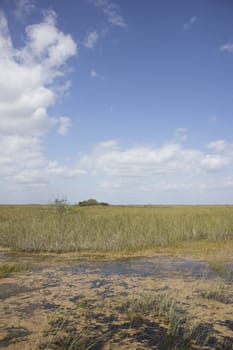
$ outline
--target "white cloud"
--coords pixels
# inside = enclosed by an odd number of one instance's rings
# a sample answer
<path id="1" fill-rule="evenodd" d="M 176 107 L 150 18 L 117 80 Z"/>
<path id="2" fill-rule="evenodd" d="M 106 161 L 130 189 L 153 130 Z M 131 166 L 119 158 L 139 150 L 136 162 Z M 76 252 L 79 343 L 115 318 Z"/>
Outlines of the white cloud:
<path id="1" fill-rule="evenodd" d="M 224 156 L 218 155 L 210 155 L 208 154 L 204 156 L 203 157 L 200 161 L 200 164 L 202 168 L 202 170 L 213 171 L 218 171 L 224 169 L 226 166 L 231 164 L 232 163 L 232 159 L 227 159 L 229 158 Z"/>
<path id="2" fill-rule="evenodd" d="M 184 23 L 183 28 L 184 31 L 190 30 L 197 21 L 197 17 L 194 16 L 192 17 L 187 21 L 189 22 Z"/>
<path id="3" fill-rule="evenodd" d="M 233 189 L 232 183 L 233 155 L 232 149 L 233 144 L 225 141 L 223 146 L 222 140 L 214 141 L 208 144 L 205 150 L 185 147 L 181 144 L 172 142 L 160 146 L 140 145 L 128 147 L 121 147 L 119 143 L 115 140 L 97 143 L 90 151 L 81 155 L 78 164 L 78 168 L 86 171 L 85 180 L 86 189 L 80 189 L 83 196 L 100 196 L 111 202 L 118 203 L 212 203 L 220 202 L 225 203 L 231 201 L 230 191 Z"/>
<path id="4" fill-rule="evenodd" d="M 127 27 L 127 25 L 122 15 L 120 15 L 119 10 L 119 6 L 113 2 L 109 0 L 88 0 L 92 3 L 97 7 L 101 8 L 103 12 L 107 17 L 108 21 L 111 25 L 116 26 L 123 28 Z"/>
<path id="5" fill-rule="evenodd" d="M 124 190 L 128 193 L 133 193 L 135 186 L 139 192 L 162 190 L 190 191 L 196 188 L 203 191 L 214 187 L 215 180 L 218 181 L 219 174 L 223 173 L 229 166 L 233 166 L 233 143 L 228 143 L 220 141 L 216 141 L 206 145 L 213 153 L 206 152 L 196 149 L 185 148 L 180 143 L 171 143 L 156 147 L 147 145 L 130 147 L 125 149 L 121 148 L 115 139 L 109 141 L 100 143 L 94 146 L 90 152 L 81 156 L 79 163 L 79 168 L 84 169 L 94 177 L 95 181 L 99 181 L 98 186 L 105 190 L 108 188 Z"/>
<path id="6" fill-rule="evenodd" d="M 57 26 L 56 15 L 53 11 L 47 11 L 41 23 L 30 25 L 25 28 L 25 46 L 17 49 L 13 47 L 6 17 L 3 12 L 0 12 L 0 174 L 1 182 L 5 181 L 12 184 L 17 183 L 28 185 L 40 185 L 48 183 L 51 170 L 51 161 L 46 158 L 43 147 L 45 134 L 49 132 L 51 128 L 57 127 L 57 132 L 62 135 L 66 134 L 71 124 L 70 117 L 51 117 L 48 113 L 48 108 L 55 104 L 59 95 L 57 91 L 61 92 L 63 87 L 67 90 L 68 86 L 65 82 L 60 87 L 58 78 L 62 76 L 64 81 L 65 67 L 67 60 L 76 54 L 78 48 L 71 36 L 60 31 Z M 77 168 L 73 169 L 53 162 L 53 172 L 62 176 L 74 176 L 81 172 Z M 30 2 L 21 2 L 26 6 Z"/>
<path id="7" fill-rule="evenodd" d="M 103 172 L 109 175 L 130 177 L 139 176 L 162 175 L 173 172 L 178 166 L 181 162 L 183 168 L 185 156 L 190 156 L 190 151 L 184 152 L 179 144 L 170 144 L 157 148 L 145 146 L 138 146 L 124 150 L 119 148 L 118 144 L 114 141 L 110 141 L 109 143 L 104 143 L 97 144 L 89 155 L 82 157 L 81 162 L 82 167 L 85 168 Z M 198 153 L 194 152 L 193 157 L 198 157 Z"/>
<path id="8" fill-rule="evenodd" d="M 13 183 L 17 182 L 25 177 L 25 173 L 27 173 L 27 179 L 31 173 L 31 177 L 35 177 L 35 172 L 42 175 L 42 170 L 46 165 L 46 160 L 43 155 L 43 149 L 42 145 L 40 141 L 37 137 L 28 135 L 23 135 L 25 136 L 14 134 L 16 135 L 2 135 L 0 141 L 0 150 L 1 148 L 0 157 L 0 177 L 3 179 L 11 179 Z"/>
<path id="9" fill-rule="evenodd" d="M 56 76 L 63 74 L 58 68 L 64 64 L 68 59 L 76 54 L 77 48 L 76 44 L 72 38 L 69 34 L 65 34 L 57 29 L 56 24 L 56 14 L 52 11 L 47 11 L 44 20 L 44 22 L 26 27 L 27 41 L 27 47 L 23 51 L 19 53 L 19 57 L 29 64 L 32 61 L 37 62 L 42 60 L 43 64 L 43 68 L 47 69 L 47 74 L 46 78 L 48 78 L 48 73 L 52 79 Z"/>
<path id="10" fill-rule="evenodd" d="M 60 164 L 56 161 L 49 161 L 47 165 L 47 169 L 46 170 L 48 174 L 53 175 L 58 175 L 66 177 L 72 177 L 74 176 L 86 174 L 86 171 L 82 169 L 75 168 L 73 169 L 66 166 Z"/>
<path id="11" fill-rule="evenodd" d="M 232 148 L 232 144 L 227 144 L 225 140 L 218 140 L 216 141 L 210 142 L 207 146 L 208 148 L 214 151 L 220 152 L 225 151 L 229 146 L 230 150 Z"/>
<path id="12" fill-rule="evenodd" d="M 220 51 L 223 52 L 233 53 L 233 43 L 227 43 L 221 46 L 220 47 Z"/>
<path id="13" fill-rule="evenodd" d="M 84 46 L 89 49 L 93 49 L 95 46 L 99 38 L 99 35 L 97 31 L 93 31 L 89 33 L 88 34 L 85 39 L 84 42 Z"/>

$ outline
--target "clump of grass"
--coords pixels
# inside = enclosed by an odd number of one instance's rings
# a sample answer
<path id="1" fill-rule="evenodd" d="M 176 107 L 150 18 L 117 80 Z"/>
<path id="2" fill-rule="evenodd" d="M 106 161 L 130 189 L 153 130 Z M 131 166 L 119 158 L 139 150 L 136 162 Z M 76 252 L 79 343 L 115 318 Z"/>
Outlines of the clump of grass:
<path id="1" fill-rule="evenodd" d="M 28 264 L 16 263 L 0 263 L 0 278 L 4 278 L 9 276 L 11 273 L 15 273 L 25 271 L 29 269 L 29 265 Z"/>
<path id="2" fill-rule="evenodd" d="M 80 331 L 75 328 L 75 324 L 73 321 L 71 330 L 69 323 L 65 318 L 59 318 L 51 321 L 50 320 L 48 332 L 44 332 L 43 338 L 40 341 L 38 348 L 40 350 L 56 349 L 69 350 L 89 350 L 99 348 L 100 344 L 107 338 L 111 335 L 111 331 L 104 331 L 99 334 L 93 333 L 93 329 L 88 326 Z"/>
<path id="3" fill-rule="evenodd" d="M 194 341 L 198 343 L 207 344 L 211 331 L 207 326 L 203 325 L 193 316 L 191 312 L 187 313 L 177 302 L 171 294 L 165 293 L 150 293 L 148 294 L 144 294 L 132 299 L 127 303 L 126 311 L 131 321 L 132 326 L 137 325 L 139 320 L 142 323 L 145 318 L 149 315 L 158 320 L 166 324 L 168 335 L 174 339 L 179 338 L 177 349 L 190 349 L 191 343 Z"/>
<path id="4" fill-rule="evenodd" d="M 142 320 L 145 316 L 149 314 L 154 316 L 161 320 L 165 320 L 168 327 L 169 333 L 176 334 L 177 332 L 179 322 L 178 313 L 178 309 L 177 304 L 175 300 L 172 296 L 168 294 L 158 293 L 147 293 L 138 296 L 130 300 L 126 306 L 126 311 L 133 325 L 136 321 L 140 319 Z"/>
<path id="5" fill-rule="evenodd" d="M 197 295 L 205 299 L 214 300 L 224 304 L 229 304 L 233 303 L 233 296 L 230 292 L 229 290 L 229 286 L 223 282 L 217 281 L 215 280 L 211 282 L 206 282 L 196 289 Z"/>
<path id="6" fill-rule="evenodd" d="M 216 275 L 230 282 L 232 282 L 233 280 L 233 267 L 221 260 L 212 259 L 211 261 L 210 259 L 208 266 L 210 271 L 214 272 Z"/>
<path id="7" fill-rule="evenodd" d="M 198 292 L 199 294 L 202 298 L 215 300 L 224 304 L 231 304 L 233 302 L 233 298 L 231 298 L 228 296 L 223 292 L 208 290 L 199 290 Z"/>

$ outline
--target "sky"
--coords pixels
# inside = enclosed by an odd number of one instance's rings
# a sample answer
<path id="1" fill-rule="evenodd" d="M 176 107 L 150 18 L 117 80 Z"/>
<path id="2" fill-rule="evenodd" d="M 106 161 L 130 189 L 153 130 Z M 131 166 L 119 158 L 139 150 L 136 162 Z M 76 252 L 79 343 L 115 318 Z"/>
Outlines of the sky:
<path id="1" fill-rule="evenodd" d="M 114 204 L 233 204 L 233 0 L 227 0 L 47 0 L 0 0 L 0 204 L 50 203 L 56 198 L 66 199 L 71 204 L 90 198 Z"/>

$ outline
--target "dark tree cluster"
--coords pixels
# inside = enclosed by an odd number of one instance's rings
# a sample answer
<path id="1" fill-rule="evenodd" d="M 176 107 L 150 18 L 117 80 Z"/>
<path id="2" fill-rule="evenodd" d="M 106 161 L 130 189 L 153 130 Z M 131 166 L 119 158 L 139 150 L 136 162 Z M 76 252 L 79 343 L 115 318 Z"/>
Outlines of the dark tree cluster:
<path id="1" fill-rule="evenodd" d="M 104 202 L 99 202 L 95 199 L 90 199 L 82 201 L 79 202 L 79 206 L 92 206 L 101 205 L 105 206 L 109 205 L 108 203 Z"/>

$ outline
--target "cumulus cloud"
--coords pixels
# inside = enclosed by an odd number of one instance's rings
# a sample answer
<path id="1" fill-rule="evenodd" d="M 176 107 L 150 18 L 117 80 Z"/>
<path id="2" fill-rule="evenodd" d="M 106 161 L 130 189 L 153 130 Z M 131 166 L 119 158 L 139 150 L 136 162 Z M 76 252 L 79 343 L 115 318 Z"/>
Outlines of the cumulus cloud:
<path id="1" fill-rule="evenodd" d="M 197 163 L 200 156 L 200 151 L 185 149 L 182 148 L 180 144 L 176 143 L 168 144 L 157 148 L 146 146 L 139 146 L 121 150 L 116 141 L 109 141 L 111 142 L 97 144 L 93 149 L 91 153 L 82 157 L 81 162 L 82 167 L 89 169 L 95 169 L 95 171 L 102 171 L 107 174 L 118 176 L 148 176 L 170 174 L 179 170 L 190 169 L 190 167 L 193 162 Z"/>
<path id="2" fill-rule="evenodd" d="M 65 135 L 71 124 L 70 118 L 65 116 L 59 117 L 50 117 L 47 109 L 56 103 L 58 96 L 56 91 L 63 88 L 59 83 L 59 78 L 62 77 L 64 82 L 65 68 L 68 59 L 77 54 L 77 48 L 76 44 L 70 35 L 64 33 L 57 28 L 56 15 L 53 11 L 46 11 L 42 23 L 25 26 L 25 45 L 20 48 L 14 48 L 8 26 L 7 20 L 3 12 L 0 12 L 0 134 L 0 175 L 2 179 L 24 184 L 43 184 L 47 183 L 51 171 L 50 160 L 46 159 L 43 146 L 45 134 L 52 128 L 57 126 L 57 132 L 61 135 Z M 70 175 L 76 171 L 63 167 L 60 173 Z M 20 6 L 27 8 L 32 2 L 22 1 Z M 61 170 L 62 165 L 56 164 L 53 167 L 54 173 L 56 168 Z"/>
<path id="3" fill-rule="evenodd" d="M 99 38 L 99 35 L 97 31 L 91 31 L 93 32 L 89 32 L 86 37 L 84 41 L 84 46 L 89 49 L 93 49 L 95 46 Z"/>
<path id="4" fill-rule="evenodd" d="M 101 194 L 120 203 L 207 203 L 221 202 L 224 203 L 233 201 L 230 192 L 233 188 L 232 172 L 233 170 L 233 143 L 225 140 L 216 140 L 209 143 L 202 149 L 195 147 L 187 147 L 180 141 L 173 141 L 160 145 L 136 145 L 128 147 L 122 147 L 117 140 L 110 140 L 97 144 L 88 152 L 80 157 L 78 165 L 82 169 L 86 171 L 91 177 L 90 183 L 94 182 L 97 189 L 95 191 L 96 195 Z"/>
<path id="5" fill-rule="evenodd" d="M 101 9 L 106 16 L 108 20 L 108 21 L 111 25 L 123 28 L 127 27 L 127 25 L 123 17 L 120 13 L 119 10 L 119 6 L 113 2 L 109 0 L 88 0 L 92 3 L 97 7 Z"/>
<path id="6" fill-rule="evenodd" d="M 181 143 L 173 142 L 156 147 L 145 145 L 122 148 L 116 140 L 111 140 L 96 144 L 90 152 L 81 156 L 79 163 L 80 168 L 84 169 L 91 174 L 95 179 L 99 179 L 99 186 L 104 190 L 122 190 L 132 194 L 136 186 L 138 192 L 144 193 L 146 198 L 146 192 L 151 191 L 191 191 L 198 189 L 202 191 L 212 188 L 216 185 L 215 179 L 219 184 L 218 174 L 223 173 L 229 167 L 233 165 L 233 143 L 228 143 L 222 140 L 215 141 L 208 144 L 206 151 L 184 147 Z"/>
<path id="7" fill-rule="evenodd" d="M 77 47 L 71 36 L 60 31 L 58 29 L 56 26 L 56 15 L 54 11 L 47 11 L 43 22 L 38 24 L 31 25 L 26 27 L 27 41 L 27 45 L 25 49 L 19 52 L 19 56 L 25 63 L 37 62 L 35 63 L 42 62 L 46 72 L 45 79 L 51 79 L 62 74 L 61 70 L 58 69 L 65 64 L 68 59 L 76 54 Z"/>
<path id="8" fill-rule="evenodd" d="M 190 30 L 197 21 L 197 17 L 194 16 L 192 17 L 187 21 L 189 22 L 184 23 L 183 28 L 184 31 L 186 31 Z"/>
<path id="9" fill-rule="evenodd" d="M 40 134 L 49 129 L 53 121 L 47 114 L 47 108 L 55 103 L 56 97 L 53 84 L 56 77 L 63 75 L 63 66 L 69 58 L 75 55 L 76 51 L 76 44 L 69 35 L 65 35 L 56 28 L 54 15 L 51 13 L 46 17 L 42 23 L 26 27 L 26 46 L 17 50 L 13 48 L 5 16 L 1 12 L 0 23 L 0 88 L 1 92 L 0 99 L 0 115 L 1 121 L 0 128 L 0 132 L 11 132 L 16 129 L 18 135 L 29 131 L 34 134 Z"/>
<path id="10" fill-rule="evenodd" d="M 216 141 L 210 142 L 207 146 L 208 148 L 218 152 L 225 151 L 228 147 L 231 148 L 232 148 L 232 145 L 225 142 L 227 141 L 223 140 L 218 140 Z"/>

